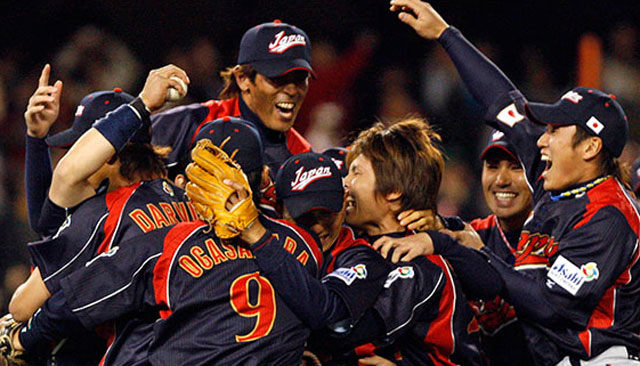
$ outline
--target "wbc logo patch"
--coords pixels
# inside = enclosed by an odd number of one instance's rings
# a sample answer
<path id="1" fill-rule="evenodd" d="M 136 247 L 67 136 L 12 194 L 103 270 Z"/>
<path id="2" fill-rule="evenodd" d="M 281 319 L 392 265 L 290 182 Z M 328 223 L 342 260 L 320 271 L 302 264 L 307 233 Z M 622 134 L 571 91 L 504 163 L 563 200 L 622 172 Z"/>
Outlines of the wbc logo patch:
<path id="1" fill-rule="evenodd" d="M 598 136 L 605 126 L 596 118 L 592 116 L 587 122 L 587 126 L 597 134 L 598 134 Z"/>
<path id="2" fill-rule="evenodd" d="M 384 288 L 388 288 L 398 279 L 409 279 L 414 277 L 414 271 L 413 267 L 408 266 L 404 266 L 395 269 L 389 273 L 385 282 Z"/>
<path id="3" fill-rule="evenodd" d="M 338 278 L 344 282 L 348 285 L 350 285 L 357 279 L 366 279 L 367 273 L 366 265 L 362 264 L 356 264 L 358 265 L 348 268 L 339 268 L 325 276 L 322 282 L 325 282 L 327 278 L 332 277 Z"/>

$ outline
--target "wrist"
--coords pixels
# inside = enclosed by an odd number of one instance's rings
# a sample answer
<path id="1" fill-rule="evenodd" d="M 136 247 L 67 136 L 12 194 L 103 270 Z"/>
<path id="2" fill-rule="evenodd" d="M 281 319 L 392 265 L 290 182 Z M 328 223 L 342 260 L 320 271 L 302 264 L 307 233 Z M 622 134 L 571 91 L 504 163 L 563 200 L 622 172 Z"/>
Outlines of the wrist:
<path id="1" fill-rule="evenodd" d="M 251 245 L 255 244 L 260 241 L 267 232 L 267 230 L 260 222 L 257 218 L 249 224 L 243 231 L 241 235 L 241 239 L 248 244 Z"/>
<path id="2" fill-rule="evenodd" d="M 27 132 L 26 133 L 28 137 L 39 139 L 43 139 L 47 136 L 48 132 L 48 131 L 45 132 L 34 130 L 27 128 Z"/>
<path id="3" fill-rule="evenodd" d="M 134 111 L 141 121 L 149 118 L 150 117 L 151 111 L 147 106 L 141 95 L 140 95 L 131 102 L 130 101 L 129 105 Z"/>

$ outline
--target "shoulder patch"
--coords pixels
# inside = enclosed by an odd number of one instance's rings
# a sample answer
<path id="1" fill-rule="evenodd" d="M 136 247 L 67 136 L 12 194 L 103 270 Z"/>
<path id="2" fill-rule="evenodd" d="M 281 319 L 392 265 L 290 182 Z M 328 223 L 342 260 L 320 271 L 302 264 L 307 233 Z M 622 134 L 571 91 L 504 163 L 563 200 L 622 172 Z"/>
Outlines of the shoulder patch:
<path id="1" fill-rule="evenodd" d="M 575 296 L 585 281 L 589 281 L 594 280 L 594 274 L 589 275 L 592 276 L 587 280 L 587 277 L 583 271 L 571 262 L 562 256 L 559 255 L 551 267 L 547 274 L 548 278 L 570 293 Z M 583 267 L 593 264 L 595 265 L 589 269 L 595 269 L 595 276 L 597 276 L 597 267 L 592 261 Z"/>
<path id="2" fill-rule="evenodd" d="M 518 112 L 516 107 L 514 103 L 512 103 L 500 111 L 496 117 L 499 121 L 509 126 L 509 127 L 513 127 L 517 123 L 523 120 L 525 117 Z"/>
<path id="3" fill-rule="evenodd" d="M 162 182 L 163 190 L 167 194 L 172 197 L 175 195 L 174 192 L 173 188 L 170 185 L 170 184 L 165 181 Z"/>
<path id="4" fill-rule="evenodd" d="M 391 271 L 388 275 L 383 288 L 388 288 L 398 279 L 402 279 L 413 278 L 415 274 L 413 267 L 409 266 L 402 266 L 404 267 L 399 267 Z"/>
<path id="5" fill-rule="evenodd" d="M 323 283 L 330 277 L 334 277 L 343 281 L 348 285 L 352 284 L 354 280 L 359 279 L 366 279 L 367 273 L 366 265 L 362 264 L 357 265 L 349 268 L 339 268 L 328 274 L 323 278 Z"/>

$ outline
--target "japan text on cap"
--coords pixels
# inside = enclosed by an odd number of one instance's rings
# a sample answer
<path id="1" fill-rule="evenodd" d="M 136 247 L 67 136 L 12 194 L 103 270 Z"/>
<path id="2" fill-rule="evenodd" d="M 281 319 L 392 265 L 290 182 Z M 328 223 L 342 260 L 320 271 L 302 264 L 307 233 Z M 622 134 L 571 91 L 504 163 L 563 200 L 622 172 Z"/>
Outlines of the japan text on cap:
<path id="1" fill-rule="evenodd" d="M 344 197 L 344 191 L 341 174 L 331 158 L 322 154 L 310 152 L 291 156 L 279 170 L 276 179 L 276 195 L 278 199 L 283 201 L 284 206 L 293 218 L 296 219 L 308 212 L 315 209 L 323 209 L 338 213 L 342 209 Z"/>
<path id="2" fill-rule="evenodd" d="M 311 64 L 311 44 L 308 36 L 304 31 L 296 27 L 276 20 L 270 23 L 263 23 L 248 30 L 244 35 L 241 40 L 238 58 L 238 64 L 249 64 L 259 73 L 270 78 L 274 78 L 295 70 L 305 70 L 315 77 Z"/>
<path id="3" fill-rule="evenodd" d="M 562 96 L 560 100 L 554 104 L 528 103 L 526 107 L 526 113 L 532 121 L 544 124 L 559 125 L 576 125 L 581 127 L 591 135 L 602 138 L 604 147 L 615 157 L 619 157 L 626 143 L 629 132 L 627 118 L 622 108 L 616 100 L 614 95 L 605 93 L 596 89 L 583 87 L 576 87 Z"/>
<path id="4" fill-rule="evenodd" d="M 519 161 L 517 154 L 513 146 L 505 137 L 504 133 L 500 131 L 494 130 L 486 146 L 482 152 L 480 156 L 482 160 L 484 160 L 488 152 L 496 149 L 500 149 L 514 159 L 514 160 Z"/>

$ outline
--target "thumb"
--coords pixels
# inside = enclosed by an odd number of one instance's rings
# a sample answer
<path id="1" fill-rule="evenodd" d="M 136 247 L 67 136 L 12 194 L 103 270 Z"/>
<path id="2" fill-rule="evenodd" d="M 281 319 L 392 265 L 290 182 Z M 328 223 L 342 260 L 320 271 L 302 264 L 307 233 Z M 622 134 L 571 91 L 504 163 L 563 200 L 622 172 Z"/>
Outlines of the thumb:
<path id="1" fill-rule="evenodd" d="M 398 15 L 399 20 L 415 29 L 416 28 L 417 18 L 406 12 L 400 12 Z"/>

